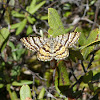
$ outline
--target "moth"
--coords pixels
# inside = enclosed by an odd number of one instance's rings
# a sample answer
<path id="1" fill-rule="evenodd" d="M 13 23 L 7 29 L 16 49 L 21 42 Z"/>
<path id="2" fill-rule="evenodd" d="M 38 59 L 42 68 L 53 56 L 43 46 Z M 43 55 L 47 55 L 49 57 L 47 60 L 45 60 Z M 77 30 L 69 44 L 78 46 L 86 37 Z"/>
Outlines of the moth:
<path id="1" fill-rule="evenodd" d="M 69 52 L 68 48 L 70 48 L 78 41 L 80 34 L 80 32 L 71 32 L 73 33 L 69 33 L 57 36 L 55 38 L 51 36 L 50 38 L 40 37 L 25 37 L 21 38 L 22 43 L 23 43 L 26 48 L 33 51 L 33 52 L 37 52 L 37 56 L 38 60 L 43 61 L 50 61 L 54 59 L 56 60 L 60 60 L 64 59 L 69 56 Z"/>

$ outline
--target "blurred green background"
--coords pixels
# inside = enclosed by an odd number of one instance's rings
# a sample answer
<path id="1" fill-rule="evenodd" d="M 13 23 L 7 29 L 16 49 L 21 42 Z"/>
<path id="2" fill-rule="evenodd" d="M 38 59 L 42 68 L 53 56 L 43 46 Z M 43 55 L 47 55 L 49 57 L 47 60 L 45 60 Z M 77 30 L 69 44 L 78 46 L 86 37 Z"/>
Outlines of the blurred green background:
<path id="1" fill-rule="evenodd" d="M 100 100 L 100 81 L 99 83 L 100 77 L 100 30 L 99 26 L 100 22 L 100 0 L 0 0 L 0 96 L 1 100 L 40 100 L 38 99 L 47 100 Z M 73 31 L 78 32 L 82 32 L 77 44 L 74 47 L 69 49 L 69 53 L 70 53 L 69 57 L 64 60 L 51 62 L 46 62 L 38 61 L 35 53 L 29 50 L 24 47 L 20 40 L 22 37 L 33 36 L 43 36 L 48 38 L 48 35 L 55 37 L 62 34 L 66 34 Z M 56 64 L 56 68 L 53 69 L 52 66 L 54 67 Z"/>

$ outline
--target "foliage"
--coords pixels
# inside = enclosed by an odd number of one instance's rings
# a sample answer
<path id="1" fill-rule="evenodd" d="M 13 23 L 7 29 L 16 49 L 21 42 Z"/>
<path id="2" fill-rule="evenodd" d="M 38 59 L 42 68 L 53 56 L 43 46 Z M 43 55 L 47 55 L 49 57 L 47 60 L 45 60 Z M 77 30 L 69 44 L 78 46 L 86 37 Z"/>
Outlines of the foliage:
<path id="1" fill-rule="evenodd" d="M 93 100 L 99 100 L 99 95 L 100 89 L 99 85 L 100 73 L 100 38 L 99 19 L 100 21 L 99 12 L 99 4 L 100 6 L 99 0 L 95 1 L 96 0 L 88 0 L 88 2 L 79 0 L 67 0 L 66 2 L 62 0 L 58 2 L 54 0 L 45 1 L 39 0 L 30 0 L 24 2 L 20 0 L 15 2 L 14 0 L 5 0 L 0 3 L 0 17 L 0 23 L 1 21 L 0 28 L 0 97 L 4 100 L 18 100 L 18 99 L 22 100 L 43 99 L 41 100 L 52 99 L 52 100 L 56 99 L 63 100 L 61 99 L 70 100 L 84 100 L 90 99 Z M 24 48 L 21 43 L 20 39 L 25 36 L 31 36 L 29 35 L 40 36 L 44 36 L 49 38 L 51 34 L 54 38 L 55 37 L 62 34 L 66 34 L 73 31 L 76 32 L 81 32 L 81 35 L 75 48 L 69 48 L 70 56 L 64 60 L 58 61 L 42 62 L 37 60 L 36 54 Z M 95 18 L 93 17 L 95 13 Z M 50 67 L 55 67 L 53 68 Z"/>

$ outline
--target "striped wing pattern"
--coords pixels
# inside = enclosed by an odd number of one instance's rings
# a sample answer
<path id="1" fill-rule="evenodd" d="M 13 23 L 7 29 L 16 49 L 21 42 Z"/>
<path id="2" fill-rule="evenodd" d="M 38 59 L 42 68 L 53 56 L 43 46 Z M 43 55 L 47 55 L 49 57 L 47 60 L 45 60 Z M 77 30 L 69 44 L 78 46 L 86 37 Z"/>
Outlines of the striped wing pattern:
<path id="1" fill-rule="evenodd" d="M 53 59 L 59 60 L 64 59 L 69 56 L 69 52 L 68 48 L 72 47 L 78 40 L 80 35 L 80 33 L 78 32 L 73 32 L 71 33 L 60 35 L 54 38 L 52 37 L 48 38 L 38 37 L 27 37 L 21 38 L 21 40 L 25 46 L 27 48 L 33 51 L 33 52 L 37 52 L 37 56 L 38 60 L 43 61 L 51 61 Z"/>

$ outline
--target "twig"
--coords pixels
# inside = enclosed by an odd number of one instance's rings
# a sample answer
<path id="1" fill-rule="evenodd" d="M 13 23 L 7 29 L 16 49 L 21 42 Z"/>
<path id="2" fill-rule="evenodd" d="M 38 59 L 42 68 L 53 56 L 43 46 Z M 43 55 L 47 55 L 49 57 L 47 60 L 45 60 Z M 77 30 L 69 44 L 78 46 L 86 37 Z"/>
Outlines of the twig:
<path id="1" fill-rule="evenodd" d="M 89 19 L 85 18 L 87 17 L 83 17 L 79 20 L 84 20 L 92 24 L 94 23 L 94 22 Z M 99 24 L 96 23 L 94 24 L 99 27 Z"/>
<path id="2" fill-rule="evenodd" d="M 58 0 L 57 0 L 55 1 L 54 1 L 49 5 L 46 7 L 45 8 L 45 9 L 49 8 L 58 2 Z"/>
<path id="3" fill-rule="evenodd" d="M 99 6 L 96 6 L 95 16 L 94 23 L 92 27 L 92 31 L 93 30 L 96 24 L 98 14 L 99 10 Z"/>
<path id="4" fill-rule="evenodd" d="M 87 72 L 84 65 L 82 60 L 81 59 L 81 63 L 84 73 L 86 73 Z"/>
<path id="5" fill-rule="evenodd" d="M 36 20 L 40 22 L 40 21 L 43 22 L 47 25 L 46 21 L 38 19 L 38 18 L 30 13 L 20 5 L 18 6 L 14 6 L 10 5 L 0 2 L 0 4 L 6 5 L 11 7 L 18 8 L 19 10 L 19 8 L 26 12 L 31 16 L 35 18 Z M 0 19 L 1 19 L 1 18 L 0 17 Z"/>
<path id="6" fill-rule="evenodd" d="M 92 64 L 92 63 L 94 60 L 95 53 L 99 50 L 100 50 L 100 47 L 98 47 L 98 48 L 92 51 L 92 52 L 87 56 L 92 55 L 92 58 L 91 58 L 89 63 L 87 67 L 87 70 Z"/>
<path id="7" fill-rule="evenodd" d="M 76 100 L 81 96 L 84 91 L 85 87 L 83 87 L 81 94 L 76 97 Z"/>
<path id="8" fill-rule="evenodd" d="M 45 88 L 47 95 L 47 97 L 50 97 L 57 100 L 57 98 L 53 96 L 50 92 L 48 92 L 46 88 Z"/>
<path id="9" fill-rule="evenodd" d="M 87 1 L 86 8 L 84 12 L 83 16 L 84 18 L 86 14 L 89 9 L 89 7 L 88 0 Z"/>
<path id="10" fill-rule="evenodd" d="M 78 80 L 73 72 L 71 70 L 71 73 L 75 79 L 77 82 Z"/>
<path id="11" fill-rule="evenodd" d="M 39 74 L 32 71 L 26 67 L 24 65 L 24 69 L 25 68 L 34 76 L 40 80 L 47 81 L 47 79 L 43 78 L 42 77 L 38 75 Z"/>
<path id="12" fill-rule="evenodd" d="M 72 90 L 72 89 L 76 84 L 80 84 L 82 82 L 83 76 L 82 76 L 75 82 L 77 83 L 74 83 L 70 89 Z"/>
<path id="13" fill-rule="evenodd" d="M 33 90 L 34 88 L 33 92 L 34 90 L 33 100 L 37 99 L 36 98 L 36 94 L 35 87 L 35 78 L 33 74 Z"/>
<path id="14" fill-rule="evenodd" d="M 31 16 L 33 17 L 38 21 L 44 22 L 45 24 L 45 21 L 39 19 L 35 16 L 30 13 L 25 9 L 21 6 L 20 7 L 21 9 L 26 12 Z M 46 24 L 47 24 L 47 23 L 46 22 Z"/>
<path id="15" fill-rule="evenodd" d="M 91 58 L 89 63 L 87 67 L 87 69 L 91 66 L 93 61 L 94 61 L 94 58 L 95 54 L 93 52 L 92 58 Z"/>

